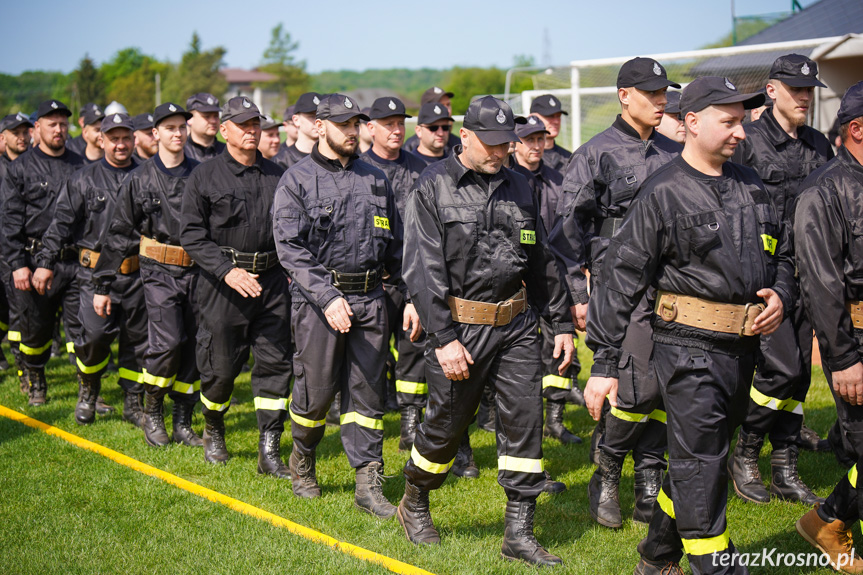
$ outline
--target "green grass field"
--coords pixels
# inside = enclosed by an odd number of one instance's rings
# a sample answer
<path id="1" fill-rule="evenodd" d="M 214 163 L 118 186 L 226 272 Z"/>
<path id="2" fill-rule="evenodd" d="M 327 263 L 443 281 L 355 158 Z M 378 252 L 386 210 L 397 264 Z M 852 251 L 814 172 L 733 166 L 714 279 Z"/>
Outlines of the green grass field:
<path id="1" fill-rule="evenodd" d="M 330 573 L 385 573 L 386 569 L 343 554 L 184 491 L 11 420 L 0 418 L 0 573 L 29 574 L 150 573 L 205 574 L 278 573 L 319 575 Z M 450 478 L 431 498 L 433 516 L 444 540 L 440 547 L 420 550 L 407 542 L 396 519 L 383 523 L 353 508 L 353 474 L 342 452 L 337 428 L 329 428 L 318 452 L 318 476 L 325 495 L 316 501 L 300 500 L 292 496 L 289 483 L 256 474 L 257 432 L 247 372 L 240 377 L 235 395 L 242 403 L 232 407 L 227 418 L 228 446 L 234 457 L 225 468 L 206 465 L 201 450 L 177 445 L 159 451 L 146 446 L 141 432 L 112 414 L 83 429 L 74 423 L 73 413 L 77 390 L 74 371 L 64 357 L 52 359 L 48 374 L 50 403 L 39 409 L 28 408 L 12 370 L 6 372 L 0 384 L 0 404 L 163 470 L 345 541 L 439 574 L 534 573 L 534 568 L 500 559 L 505 497 L 496 480 L 496 458 L 493 434 L 475 430 L 471 438 L 482 477 L 473 481 Z M 548 440 L 544 443 L 546 467 L 570 488 L 563 495 L 540 497 L 536 518 L 538 539 L 566 562 L 553 573 L 630 574 L 638 558 L 636 547 L 647 528 L 627 520 L 618 532 L 599 527 L 590 519 L 586 487 L 593 469 L 586 454 L 593 423 L 584 409 L 568 407 L 565 423 L 586 441 L 582 446 L 564 446 Z M 810 552 L 810 547 L 797 535 L 793 524 L 808 508 L 780 501 L 759 507 L 730 497 L 729 518 L 731 536 L 741 553 L 776 547 L 782 552 Z M 398 415 L 386 415 L 384 457 L 388 474 L 394 475 L 383 487 L 388 498 L 396 503 L 405 487 L 400 471 L 409 454 L 398 452 Z M 823 497 L 844 473 L 831 454 L 801 453 L 800 474 Z M 835 410 L 821 370 L 816 368 L 807 406 L 807 423 L 824 436 L 835 417 Z M 628 458 L 621 485 L 621 502 L 625 515 L 632 510 L 632 462 Z M 103 396 L 115 406 L 122 406 L 122 394 L 112 373 L 103 385 Z M 752 573 L 832 573 L 829 569 L 751 568 Z M 769 477 L 768 446 L 761 459 L 762 476 Z M 584 365 L 589 364 L 589 354 L 582 343 L 579 347 Z M 197 413 L 194 426 L 200 434 L 204 419 Z M 291 446 L 286 438 L 282 450 L 286 458 Z"/>

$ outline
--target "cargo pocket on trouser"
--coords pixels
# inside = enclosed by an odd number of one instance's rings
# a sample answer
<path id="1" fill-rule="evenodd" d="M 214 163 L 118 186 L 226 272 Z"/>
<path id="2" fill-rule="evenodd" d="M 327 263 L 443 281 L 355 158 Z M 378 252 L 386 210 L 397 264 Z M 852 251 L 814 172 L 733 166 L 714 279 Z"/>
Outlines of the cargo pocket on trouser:
<path id="1" fill-rule="evenodd" d="M 670 459 L 668 469 L 671 481 L 671 490 L 678 530 L 683 538 L 707 534 L 710 524 L 711 511 L 707 495 L 705 483 L 706 478 L 701 475 L 701 462 L 697 459 Z"/>

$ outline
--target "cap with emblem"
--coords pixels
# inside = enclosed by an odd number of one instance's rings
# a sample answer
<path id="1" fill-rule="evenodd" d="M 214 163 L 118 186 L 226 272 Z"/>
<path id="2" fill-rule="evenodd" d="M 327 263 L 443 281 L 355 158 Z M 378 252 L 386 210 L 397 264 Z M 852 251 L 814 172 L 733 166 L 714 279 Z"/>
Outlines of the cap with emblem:
<path id="1" fill-rule="evenodd" d="M 128 114 L 117 113 L 106 115 L 101 122 L 101 132 L 106 133 L 117 128 L 123 128 L 134 132 L 134 124 L 132 119 Z"/>
<path id="2" fill-rule="evenodd" d="M 178 115 L 182 116 L 186 120 L 190 119 L 192 115 L 180 106 L 171 102 L 166 102 L 156 107 L 156 108 L 153 114 L 153 124 L 156 128 L 161 121 L 171 116 Z"/>
<path id="3" fill-rule="evenodd" d="M 91 102 L 84 104 L 79 110 L 79 117 L 83 117 L 89 108 L 90 109 L 98 109 L 102 107 L 98 106 L 100 105 Z"/>
<path id="4" fill-rule="evenodd" d="M 685 115 L 690 112 L 698 112 L 709 106 L 729 104 L 742 103 L 745 109 L 752 109 L 761 106 L 764 101 L 764 95 L 759 93 L 741 94 L 731 81 L 726 77 L 703 76 L 692 81 L 682 92 L 679 105 L 681 114 Z"/>
<path id="5" fill-rule="evenodd" d="M 421 97 L 420 104 L 435 103 L 439 103 L 442 97 L 454 98 L 454 93 L 445 90 L 439 87 L 435 86 L 426 90 Z"/>
<path id="6" fill-rule="evenodd" d="M 316 118 L 322 120 L 329 120 L 336 123 L 345 122 L 355 117 L 365 121 L 369 121 L 370 117 L 362 113 L 361 109 L 356 100 L 342 94 L 330 94 L 322 97 L 316 112 Z"/>
<path id="7" fill-rule="evenodd" d="M 428 125 L 440 120 L 446 119 L 451 121 L 455 120 L 450 116 L 449 111 L 444 105 L 437 103 L 426 103 L 421 106 L 418 116 L 417 124 L 422 125 Z"/>
<path id="8" fill-rule="evenodd" d="M 195 110 L 206 113 L 209 112 L 220 112 L 220 102 L 214 95 L 207 93 L 197 93 L 188 98 L 186 107 L 189 112 Z"/>
<path id="9" fill-rule="evenodd" d="M 261 115 L 261 130 L 267 130 L 277 128 L 282 125 L 281 124 L 268 115 Z"/>
<path id="10" fill-rule="evenodd" d="M 7 115 L 0 122 L 0 133 L 6 130 L 13 130 L 23 125 L 33 126 L 33 124 L 30 120 L 29 117 L 24 114 L 19 112 L 19 113 Z"/>
<path id="11" fill-rule="evenodd" d="M 60 113 L 68 117 L 72 115 L 72 113 L 64 103 L 58 100 L 48 100 L 41 102 L 35 115 L 37 120 L 45 116 L 56 113 Z"/>
<path id="12" fill-rule="evenodd" d="M 522 117 L 515 118 L 509 104 L 492 96 L 484 96 L 471 102 L 464 117 L 463 127 L 467 130 L 473 131 L 482 142 L 487 145 L 498 145 L 510 142 L 516 142 L 520 141 L 514 130 L 516 124 L 526 123 L 528 120 Z"/>
<path id="13" fill-rule="evenodd" d="M 88 107 L 84 110 L 83 118 L 84 124 L 86 126 L 102 121 L 105 116 L 105 113 L 98 106 L 95 105 Z"/>
<path id="14" fill-rule="evenodd" d="M 394 116 L 399 116 L 409 118 L 413 116 L 407 114 L 405 106 L 400 99 L 393 97 L 383 97 L 375 100 L 372 105 L 368 114 L 371 120 L 379 119 Z"/>
<path id="15" fill-rule="evenodd" d="M 239 124 L 255 118 L 262 118 L 263 116 L 256 105 L 247 97 L 243 96 L 238 96 L 232 98 L 225 103 L 221 111 L 221 124 L 231 120 L 234 124 Z"/>
<path id="16" fill-rule="evenodd" d="M 531 103 L 530 112 L 532 114 L 538 114 L 544 116 L 551 116 L 560 113 L 568 116 L 568 113 L 562 109 L 560 99 L 550 94 L 543 94 L 534 99 Z"/>
<path id="17" fill-rule="evenodd" d="M 850 87 L 843 96 L 841 102 L 838 112 L 838 120 L 840 125 L 845 124 L 857 118 L 863 117 L 863 82 L 860 82 Z"/>
<path id="18" fill-rule="evenodd" d="M 634 87 L 641 90 L 648 91 L 652 91 L 667 87 L 672 87 L 680 89 L 680 85 L 669 80 L 665 68 L 655 60 L 650 58 L 637 57 L 624 63 L 619 71 L 617 79 L 617 89 L 623 88 Z"/>
<path id="19" fill-rule="evenodd" d="M 549 133 L 540 117 L 536 115 L 531 115 L 526 118 L 524 123 L 517 123 L 515 127 L 515 133 L 520 139 L 536 133 Z"/>
<path id="20" fill-rule="evenodd" d="M 319 93 L 313 92 L 308 92 L 303 94 L 299 97 L 294 105 L 294 109 L 292 114 L 312 113 L 316 113 L 318 105 L 320 104 L 322 97 Z"/>
<path id="21" fill-rule="evenodd" d="M 780 57 L 775 60 L 770 70 L 769 78 L 778 80 L 792 87 L 827 87 L 817 79 L 818 68 L 816 62 L 804 56 L 796 54 L 789 54 Z"/>
<path id="22" fill-rule="evenodd" d="M 667 102 L 663 113 L 674 115 L 678 115 L 680 112 L 680 106 L 679 104 L 681 96 L 681 92 L 677 91 L 668 91 L 666 94 Z"/>
<path id="23" fill-rule="evenodd" d="M 290 121 L 295 112 L 295 107 L 296 106 L 292 105 L 286 108 L 283 116 L 283 121 L 286 122 Z"/>
<path id="24" fill-rule="evenodd" d="M 146 131 L 151 130 L 154 126 L 154 118 L 152 113 L 146 113 L 137 115 L 132 118 L 135 131 Z"/>

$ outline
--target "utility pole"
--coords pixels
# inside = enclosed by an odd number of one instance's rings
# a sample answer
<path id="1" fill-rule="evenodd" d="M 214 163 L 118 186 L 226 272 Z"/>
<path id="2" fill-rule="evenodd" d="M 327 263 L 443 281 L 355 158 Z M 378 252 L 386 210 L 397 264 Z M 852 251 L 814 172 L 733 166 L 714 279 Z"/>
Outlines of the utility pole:
<path id="1" fill-rule="evenodd" d="M 544 28 L 543 37 L 543 46 L 542 59 L 541 64 L 544 66 L 550 66 L 552 63 L 550 34 L 549 33 L 548 28 Z"/>
<path id="2" fill-rule="evenodd" d="M 734 0 L 731 0 L 731 5 L 732 27 L 732 45 L 737 45 L 737 32 L 736 25 L 735 2 Z"/>
<path id="3" fill-rule="evenodd" d="M 155 77 L 155 103 L 158 107 L 161 103 L 161 77 L 159 72 L 156 72 Z"/>

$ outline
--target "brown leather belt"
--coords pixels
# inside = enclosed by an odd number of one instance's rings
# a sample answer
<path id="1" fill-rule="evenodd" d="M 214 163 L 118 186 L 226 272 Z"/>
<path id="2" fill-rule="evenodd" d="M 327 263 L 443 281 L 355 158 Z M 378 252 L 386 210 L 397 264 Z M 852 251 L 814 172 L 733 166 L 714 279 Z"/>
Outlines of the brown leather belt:
<path id="1" fill-rule="evenodd" d="M 182 247 L 165 244 L 141 235 L 139 252 L 140 256 L 153 260 L 159 263 L 183 267 L 190 267 L 194 265 L 194 261 Z"/>
<path id="2" fill-rule="evenodd" d="M 85 248 L 81 248 L 79 252 L 79 263 L 83 266 L 89 268 L 95 268 L 101 253 Z M 120 274 L 127 275 L 139 270 L 139 260 L 138 256 L 133 256 L 123 260 L 119 270 Z"/>
<path id="3" fill-rule="evenodd" d="M 449 296 L 448 301 L 453 320 L 459 323 L 489 325 L 497 327 L 509 324 L 513 318 L 527 309 L 526 291 L 523 287 L 516 295 L 504 301 L 494 304 L 463 299 Z"/>
<path id="4" fill-rule="evenodd" d="M 741 336 L 750 336 L 757 335 L 751 330 L 755 319 L 764 309 L 764 304 L 760 303 L 755 304 L 751 303 L 743 305 L 712 302 L 700 298 L 658 291 L 654 312 L 667 322 L 671 322 L 716 332 L 734 334 Z"/>
<path id="5" fill-rule="evenodd" d="M 852 320 L 853 328 L 858 329 L 863 329 L 863 302 L 856 300 L 851 300 L 846 302 L 846 309 L 849 313 Z"/>

